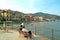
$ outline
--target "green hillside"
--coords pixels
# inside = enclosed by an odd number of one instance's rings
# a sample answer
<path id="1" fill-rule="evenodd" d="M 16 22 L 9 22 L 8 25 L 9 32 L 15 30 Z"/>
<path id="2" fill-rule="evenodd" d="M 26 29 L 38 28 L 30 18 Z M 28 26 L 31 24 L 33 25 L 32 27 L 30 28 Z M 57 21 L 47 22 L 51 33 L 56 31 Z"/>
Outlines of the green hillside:
<path id="1" fill-rule="evenodd" d="M 31 15 L 35 16 L 39 16 L 45 18 L 52 19 L 56 19 L 60 20 L 60 16 L 50 14 L 41 12 L 37 12 L 37 13 Z"/>

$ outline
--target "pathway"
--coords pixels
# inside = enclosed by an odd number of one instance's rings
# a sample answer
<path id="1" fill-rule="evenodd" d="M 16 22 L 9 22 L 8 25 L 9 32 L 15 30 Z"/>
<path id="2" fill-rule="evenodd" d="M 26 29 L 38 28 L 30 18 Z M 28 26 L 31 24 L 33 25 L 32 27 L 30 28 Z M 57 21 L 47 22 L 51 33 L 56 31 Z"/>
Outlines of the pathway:
<path id="1" fill-rule="evenodd" d="M 23 35 L 19 37 L 19 36 L 18 32 L 11 31 L 11 30 L 8 32 L 1 32 L 1 29 L 0 31 L 0 40 L 27 40 L 27 39 L 23 37 Z"/>

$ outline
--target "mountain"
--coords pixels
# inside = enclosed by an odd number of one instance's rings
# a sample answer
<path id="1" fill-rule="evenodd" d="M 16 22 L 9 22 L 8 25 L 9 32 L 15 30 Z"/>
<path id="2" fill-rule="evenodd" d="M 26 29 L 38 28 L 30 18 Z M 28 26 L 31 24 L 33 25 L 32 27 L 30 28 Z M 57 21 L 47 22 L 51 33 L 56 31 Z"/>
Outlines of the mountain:
<path id="1" fill-rule="evenodd" d="M 39 16 L 42 17 L 46 19 L 46 18 L 51 19 L 55 19 L 60 20 L 60 16 L 50 14 L 41 12 L 38 12 L 31 15 L 35 16 Z"/>

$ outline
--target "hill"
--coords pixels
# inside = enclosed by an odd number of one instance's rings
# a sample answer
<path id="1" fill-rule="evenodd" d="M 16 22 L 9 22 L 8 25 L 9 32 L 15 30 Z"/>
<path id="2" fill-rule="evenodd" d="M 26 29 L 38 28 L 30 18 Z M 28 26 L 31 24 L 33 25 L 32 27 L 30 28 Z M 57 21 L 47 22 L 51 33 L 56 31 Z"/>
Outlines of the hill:
<path id="1" fill-rule="evenodd" d="M 30 15 L 35 16 L 43 17 L 44 19 L 48 18 L 46 19 L 51 19 L 56 20 L 54 19 L 60 20 L 60 16 L 50 14 L 41 12 L 38 12 Z M 12 14 L 11 17 L 17 16 L 16 15 L 16 14 L 20 15 L 20 18 L 22 18 L 22 16 L 24 16 L 25 13 L 17 11 L 15 11 L 9 9 L 7 10 L 9 14 L 10 13 L 9 15 Z M 0 15 L 2 11 L 0 8 Z M 21 15 L 22 13 L 23 15 L 21 16 Z M 1 14 L 0 17 L 1 19 Z"/>
<path id="2" fill-rule="evenodd" d="M 37 13 L 31 15 L 35 16 L 39 16 L 42 17 L 46 19 L 46 18 L 51 19 L 55 19 L 60 20 L 60 16 L 50 14 L 41 12 L 37 12 Z"/>

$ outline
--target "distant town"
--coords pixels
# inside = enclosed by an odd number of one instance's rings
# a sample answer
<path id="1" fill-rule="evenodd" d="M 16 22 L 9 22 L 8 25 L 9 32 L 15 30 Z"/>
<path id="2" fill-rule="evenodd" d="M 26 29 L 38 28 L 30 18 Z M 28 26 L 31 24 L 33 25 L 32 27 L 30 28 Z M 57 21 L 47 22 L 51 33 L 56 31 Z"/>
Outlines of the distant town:
<path id="1" fill-rule="evenodd" d="M 4 17 L 5 20 L 18 22 L 23 21 L 28 22 L 35 21 L 39 22 L 50 21 L 55 21 L 60 20 L 60 16 L 54 16 L 55 17 L 57 18 L 53 18 L 53 16 L 51 18 L 44 18 L 44 16 L 40 16 L 36 16 L 31 14 L 25 14 L 21 12 L 9 10 L 8 10 L 4 12 L 8 14 L 5 14 L 6 17 Z M 2 11 L 1 9 L 0 12 L 0 20 L 3 20 Z M 49 17 L 48 15 L 47 17 Z M 39 15 L 40 13 L 38 14 Z M 41 13 L 41 14 L 42 14 L 43 13 Z M 6 16 L 6 15 L 7 15 L 8 16 Z M 46 16 L 46 15 L 45 14 L 45 16 Z"/>

